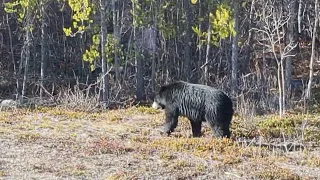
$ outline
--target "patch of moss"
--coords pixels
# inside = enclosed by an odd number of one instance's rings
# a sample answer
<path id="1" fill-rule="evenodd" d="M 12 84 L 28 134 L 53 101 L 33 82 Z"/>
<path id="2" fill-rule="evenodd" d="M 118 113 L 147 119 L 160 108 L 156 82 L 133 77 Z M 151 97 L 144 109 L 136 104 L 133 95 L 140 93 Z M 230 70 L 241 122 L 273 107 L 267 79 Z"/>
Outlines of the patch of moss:
<path id="1" fill-rule="evenodd" d="M 0 126 L 0 134 L 8 134 L 12 132 L 9 128 Z"/>
<path id="2" fill-rule="evenodd" d="M 279 167 L 270 166 L 263 168 L 260 170 L 255 171 L 254 175 L 259 179 L 263 179 L 270 180 L 268 179 L 286 180 L 299 180 L 301 179 L 298 175 L 287 169 L 281 168 Z"/>
<path id="3" fill-rule="evenodd" d="M 32 166 L 33 170 L 34 170 L 41 173 L 50 172 L 54 172 L 54 169 L 50 167 L 46 166 L 46 164 L 44 163 L 38 163 L 40 164 L 35 164 Z"/>
<path id="4" fill-rule="evenodd" d="M 202 138 L 173 138 L 169 137 L 167 138 L 157 139 L 153 141 L 150 143 L 150 147 L 156 148 L 160 148 L 171 149 L 171 150 L 183 152 L 188 151 L 201 153 L 202 152 L 217 152 L 221 153 L 227 151 L 227 147 L 233 146 L 235 144 L 229 139 L 224 138 L 222 139 Z"/>
<path id="5" fill-rule="evenodd" d="M 172 160 L 176 158 L 175 156 L 167 152 L 164 152 L 160 154 L 160 158 L 164 160 L 168 160 L 166 161 Z"/>
<path id="6" fill-rule="evenodd" d="M 18 134 L 15 136 L 21 141 L 32 142 L 37 140 L 40 139 L 40 134 L 38 133 L 29 132 L 26 132 Z"/>
<path id="7" fill-rule="evenodd" d="M 5 171 L 0 170 L 0 177 L 5 177 L 7 174 L 6 175 Z"/>
<path id="8" fill-rule="evenodd" d="M 258 127 L 261 133 L 261 135 L 269 137 L 281 137 L 282 133 L 289 136 L 293 135 L 295 132 L 295 128 L 298 123 L 301 123 L 301 119 L 296 117 L 286 117 L 282 119 L 281 119 L 277 117 L 272 117 L 270 118 L 265 120 L 258 123 Z"/>
<path id="9" fill-rule="evenodd" d="M 241 162 L 241 158 L 238 154 L 238 156 L 232 155 L 227 155 L 223 157 L 222 162 L 224 165 L 228 165 L 240 163 Z"/>
<path id="10" fill-rule="evenodd" d="M 298 165 L 304 166 L 305 165 L 310 167 L 314 167 L 316 168 L 320 167 L 320 157 L 316 155 L 312 154 L 309 154 L 306 150 L 305 153 L 304 153 L 302 158 L 300 158 L 302 159 L 298 161 Z"/>
<path id="11" fill-rule="evenodd" d="M 182 170 L 187 167 L 191 167 L 192 165 L 191 163 L 185 160 L 176 160 L 175 162 L 170 165 L 172 169 L 173 168 L 175 170 Z"/>
<path id="12" fill-rule="evenodd" d="M 74 176 L 85 176 L 87 173 L 87 168 L 83 165 L 81 165 L 77 164 L 79 165 L 69 166 L 63 169 L 64 170 L 60 173 L 64 174 L 68 174 Z"/>
<path id="13" fill-rule="evenodd" d="M 52 124 L 50 119 L 47 117 L 43 117 L 42 119 L 42 123 L 38 126 L 41 128 L 43 128 L 54 129 L 55 127 L 56 126 Z"/>
<path id="14" fill-rule="evenodd" d="M 139 114 L 156 114 L 160 113 L 160 111 L 155 109 L 151 107 L 145 106 L 136 106 L 132 107 L 126 110 L 126 114 L 128 115 Z"/>
<path id="15" fill-rule="evenodd" d="M 114 113 L 109 113 L 106 118 L 107 118 L 107 121 L 116 122 L 117 122 L 123 119 L 123 118 L 120 114 Z"/>
<path id="16" fill-rule="evenodd" d="M 46 108 L 41 108 L 37 109 L 37 112 L 48 114 L 54 116 L 60 116 L 67 117 L 69 119 L 81 119 L 86 118 L 90 115 L 89 114 L 88 112 L 78 111 L 74 111 L 67 109 L 65 109 L 57 107 L 50 108 L 44 107 Z"/>
<path id="17" fill-rule="evenodd" d="M 1 112 L 0 115 L 0 121 L 4 119 L 7 119 L 9 115 L 9 113 L 7 112 Z"/>
<path id="18" fill-rule="evenodd" d="M 86 175 L 86 171 L 84 170 L 73 170 L 71 173 L 72 175 L 77 176 L 82 176 Z"/>
<path id="19" fill-rule="evenodd" d="M 259 131 L 260 135 L 264 136 L 265 137 L 275 138 L 282 137 L 283 134 L 289 137 L 298 136 L 304 135 L 304 140 L 306 141 L 310 141 L 315 142 L 319 144 L 320 142 L 320 130 L 319 132 L 320 126 L 320 115 L 318 114 L 290 114 L 285 117 L 281 119 L 278 117 L 274 116 L 264 120 L 258 123 L 257 128 Z"/>
<path id="20" fill-rule="evenodd" d="M 318 144 L 320 144 L 320 132 L 319 128 L 314 129 L 316 128 L 311 129 L 310 127 L 310 129 L 306 129 L 304 133 L 304 137 L 306 141 L 309 141 L 314 142 Z"/>
<path id="21" fill-rule="evenodd" d="M 204 165 L 200 164 L 196 164 L 196 170 L 200 172 L 204 172 L 206 169 L 206 167 Z"/>
<path id="22" fill-rule="evenodd" d="M 133 136 L 131 139 L 132 141 L 142 143 L 147 143 L 150 139 L 146 137 L 137 136 Z"/>

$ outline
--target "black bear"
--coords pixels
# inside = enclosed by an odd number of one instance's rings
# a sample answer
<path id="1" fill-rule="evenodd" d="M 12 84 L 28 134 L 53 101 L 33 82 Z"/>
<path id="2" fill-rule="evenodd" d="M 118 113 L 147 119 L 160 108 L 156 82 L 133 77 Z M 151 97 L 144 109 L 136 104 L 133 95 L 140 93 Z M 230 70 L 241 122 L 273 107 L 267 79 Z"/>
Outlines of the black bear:
<path id="1" fill-rule="evenodd" d="M 178 81 L 171 84 L 162 86 L 156 95 L 153 102 L 152 107 L 156 109 L 165 109 L 166 122 L 164 128 L 165 133 L 169 136 L 173 132 L 177 125 L 179 115 L 189 118 L 191 124 L 193 137 L 200 137 L 202 121 L 205 121 L 209 124 L 215 137 L 230 137 L 230 132 L 229 128 L 234 111 L 233 110 L 233 105 L 231 99 L 222 91 L 209 86 L 197 84 L 193 84 L 181 81 Z"/>

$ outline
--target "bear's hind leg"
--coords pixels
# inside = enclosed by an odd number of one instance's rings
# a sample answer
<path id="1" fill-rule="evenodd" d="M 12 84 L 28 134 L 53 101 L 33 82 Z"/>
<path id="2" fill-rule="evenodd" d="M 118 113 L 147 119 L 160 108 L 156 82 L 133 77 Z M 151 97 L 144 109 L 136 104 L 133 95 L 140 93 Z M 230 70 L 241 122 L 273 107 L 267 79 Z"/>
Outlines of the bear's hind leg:
<path id="1" fill-rule="evenodd" d="M 197 121 L 190 120 L 192 129 L 193 137 L 200 137 L 201 135 L 201 126 L 202 122 L 201 121 L 197 122 Z"/>

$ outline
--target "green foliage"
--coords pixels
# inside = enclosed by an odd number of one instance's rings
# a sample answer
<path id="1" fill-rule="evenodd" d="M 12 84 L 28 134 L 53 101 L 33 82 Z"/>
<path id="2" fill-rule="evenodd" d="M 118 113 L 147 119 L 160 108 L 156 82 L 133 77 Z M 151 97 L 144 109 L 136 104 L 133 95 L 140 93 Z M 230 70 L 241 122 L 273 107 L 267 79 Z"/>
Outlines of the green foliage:
<path id="1" fill-rule="evenodd" d="M 71 8 L 73 12 L 72 18 L 73 20 L 72 27 L 62 28 L 66 36 L 75 36 L 79 32 L 89 31 L 93 32 L 92 43 L 90 47 L 86 49 L 82 57 L 84 61 L 88 62 L 90 65 L 90 69 L 93 70 L 94 68 L 94 61 L 101 57 L 100 52 L 100 35 L 96 33 L 100 31 L 96 26 L 90 26 L 94 21 L 89 17 L 95 13 L 95 6 L 88 1 L 90 0 L 80 0 L 82 1 L 74 0 L 68 0 L 68 4 Z M 112 34 L 107 34 L 107 43 L 104 47 L 106 51 L 107 62 L 110 63 L 114 61 L 113 55 L 117 50 L 121 59 L 121 48 L 115 48 L 118 43 L 114 38 Z M 150 3 L 153 1 L 147 0 L 145 1 Z M 140 5 L 137 5 L 138 10 L 139 9 Z M 141 17 L 139 21 L 143 20 Z"/>
<path id="2" fill-rule="evenodd" d="M 285 119 L 280 119 L 276 117 L 271 117 L 271 118 L 260 122 L 258 125 L 263 135 L 267 136 L 276 137 L 281 137 L 281 133 L 283 133 L 286 135 L 292 135 L 295 131 L 295 127 L 298 122 L 299 119 L 294 118 L 290 117 L 284 118 Z"/>
<path id="3" fill-rule="evenodd" d="M 172 2 L 164 1 L 158 8 L 158 12 L 156 17 L 157 27 L 162 34 L 165 39 L 167 39 L 171 37 L 176 35 L 175 26 L 173 22 L 171 21 L 166 21 L 165 14 L 167 12 L 173 12 L 176 7 L 176 4 Z"/>
<path id="4" fill-rule="evenodd" d="M 75 0 L 67 0 L 68 3 L 72 9 L 74 13 L 72 17 L 76 22 L 82 21 L 85 20 L 89 20 L 89 16 L 91 12 L 92 8 L 89 5 L 89 1 L 87 0 L 81 0 L 83 1 Z"/>
<path id="5" fill-rule="evenodd" d="M 213 26 L 214 37 L 214 40 L 219 38 L 224 39 L 228 37 L 229 35 L 233 35 L 234 36 L 236 32 L 235 31 L 233 27 L 234 27 L 234 20 L 231 15 L 232 15 L 232 13 L 230 9 L 231 8 L 226 5 L 223 4 L 218 6 L 215 14 L 214 15 L 210 14 L 210 19 Z"/>
<path id="6" fill-rule="evenodd" d="M 85 53 L 83 55 L 83 61 L 89 62 L 90 66 L 91 71 L 95 69 L 94 68 L 93 64 L 96 59 L 100 57 L 99 48 L 100 41 L 99 34 L 95 34 L 94 36 L 93 34 L 92 41 L 92 45 L 88 48 L 90 49 L 85 50 Z"/>
<path id="7" fill-rule="evenodd" d="M 160 3 L 162 4 L 157 4 L 156 5 L 157 1 L 145 0 L 139 2 L 136 0 L 131 0 L 132 3 L 134 8 L 130 11 L 132 15 L 133 19 L 133 26 L 136 27 L 149 27 L 156 24 L 158 29 L 162 34 L 165 39 L 175 35 L 176 34 L 175 30 L 175 26 L 173 22 L 167 22 L 165 16 L 166 12 L 172 12 L 176 9 L 176 4 L 174 2 L 168 1 L 164 1 Z"/>
<path id="8" fill-rule="evenodd" d="M 72 24 L 72 27 L 63 28 L 63 30 L 66 36 L 73 36 L 78 32 L 82 32 L 86 30 L 89 26 L 89 25 L 93 23 L 93 20 L 89 17 L 96 12 L 94 10 L 95 6 L 94 5 L 89 3 L 89 0 L 68 0 L 67 2 L 70 7 L 72 10 L 72 19 L 74 20 Z M 75 33 L 74 34 L 71 29 L 75 29 Z"/>
<path id="9" fill-rule="evenodd" d="M 36 14 L 37 7 L 37 3 L 36 0 L 16 0 L 12 2 L 9 2 L 5 3 L 5 7 L 4 10 L 8 13 L 17 13 L 18 15 L 18 22 L 22 22 L 24 19 L 27 12 L 31 13 Z"/>
<path id="10" fill-rule="evenodd" d="M 71 36 L 72 32 L 72 31 L 71 27 L 67 28 L 63 28 L 63 30 L 66 35 L 67 36 Z"/>
<path id="11" fill-rule="evenodd" d="M 192 5 L 193 4 L 196 4 L 197 2 L 197 0 L 191 0 Z"/>
<path id="12" fill-rule="evenodd" d="M 131 0 L 134 9 L 130 9 L 132 10 L 130 11 L 133 17 L 133 26 L 136 27 L 147 27 L 151 25 L 152 25 L 153 17 L 153 12 L 155 12 L 151 9 L 156 6 L 155 1 L 148 0 L 144 0 L 140 2 L 137 1 L 139 0 Z"/>
<path id="13" fill-rule="evenodd" d="M 9 2 L 5 3 L 5 5 L 4 10 L 8 13 L 16 13 L 17 11 L 18 6 L 17 8 L 18 4 L 19 6 L 19 2 L 17 1 L 13 1 L 15 2 Z"/>
<path id="14" fill-rule="evenodd" d="M 95 8 L 97 7 L 88 0 L 67 0 L 68 5 L 69 5 L 72 10 L 72 18 L 73 22 L 71 27 L 67 27 L 63 28 L 63 30 L 66 36 L 69 36 L 73 37 L 78 33 L 82 33 L 85 31 L 91 32 L 93 33 L 92 38 L 92 42 L 91 46 L 87 49 L 85 51 L 83 55 L 82 54 L 83 61 L 87 61 L 90 65 L 90 69 L 93 70 L 94 69 L 94 65 L 93 65 L 95 60 L 100 57 L 99 47 L 100 43 L 100 35 L 96 33 L 100 30 L 94 26 L 92 28 L 91 24 L 93 24 L 93 20 L 90 17 L 96 13 Z"/>
<path id="15" fill-rule="evenodd" d="M 147 8 L 142 8 L 142 6 L 151 7 L 153 6 L 155 2 L 150 0 L 145 0 L 141 2 L 138 2 L 138 0 L 131 0 L 133 7 L 134 8 L 130 11 L 133 17 L 133 26 L 136 27 L 142 27 L 150 25 L 152 20 L 152 12 L 151 10 L 147 10 Z"/>
<path id="16" fill-rule="evenodd" d="M 92 45 L 88 48 L 90 49 L 86 49 L 84 54 L 83 55 L 83 61 L 89 62 L 91 71 L 94 70 L 94 66 L 93 65 L 95 60 L 97 60 L 100 56 L 99 46 L 100 44 L 100 36 L 99 34 L 95 34 L 92 38 Z M 107 37 L 107 42 L 105 46 L 106 58 L 108 63 L 113 63 L 114 61 L 114 56 L 111 56 L 116 52 L 117 52 L 120 58 L 120 59 L 124 57 L 124 55 L 120 48 L 116 48 L 116 43 L 118 43 L 116 39 L 114 38 L 112 34 L 108 34 Z"/>
<path id="17" fill-rule="evenodd" d="M 220 39 L 225 39 L 230 36 L 234 36 L 236 32 L 234 28 L 234 20 L 232 16 L 232 12 L 230 7 L 226 4 L 221 4 L 216 7 L 215 13 L 209 13 L 208 18 L 212 28 L 211 31 L 211 43 L 212 43 L 217 46 Z M 193 28 L 192 26 L 193 31 L 197 34 L 198 37 L 200 37 L 200 42 L 201 44 L 206 42 L 207 32 L 201 32 L 198 27 L 194 26 Z M 199 22 L 203 21 L 203 18 L 199 18 Z"/>
<path id="18" fill-rule="evenodd" d="M 201 45 L 205 43 L 206 41 L 207 32 L 200 32 L 202 31 L 198 28 L 200 27 L 194 26 L 193 25 L 192 29 L 197 35 L 200 39 L 199 45 Z"/>

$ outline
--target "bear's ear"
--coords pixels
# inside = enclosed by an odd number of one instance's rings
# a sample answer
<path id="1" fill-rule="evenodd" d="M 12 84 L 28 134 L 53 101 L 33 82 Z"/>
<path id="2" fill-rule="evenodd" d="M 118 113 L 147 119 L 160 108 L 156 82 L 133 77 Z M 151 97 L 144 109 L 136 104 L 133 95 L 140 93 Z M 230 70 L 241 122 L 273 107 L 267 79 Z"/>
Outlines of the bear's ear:
<path id="1" fill-rule="evenodd" d="M 167 87 L 168 89 L 167 85 L 164 85 L 163 87 L 162 85 L 158 93 L 160 96 L 165 90 L 166 92 Z"/>
<path id="2" fill-rule="evenodd" d="M 160 85 L 156 86 L 154 90 L 154 94 L 158 94 L 161 90 L 163 86 L 164 85 Z"/>
<path id="3" fill-rule="evenodd" d="M 157 94 L 161 95 L 163 92 L 168 90 L 171 86 L 171 84 L 165 84 L 167 85 L 163 85 L 158 88 L 155 89 L 155 94 Z"/>

